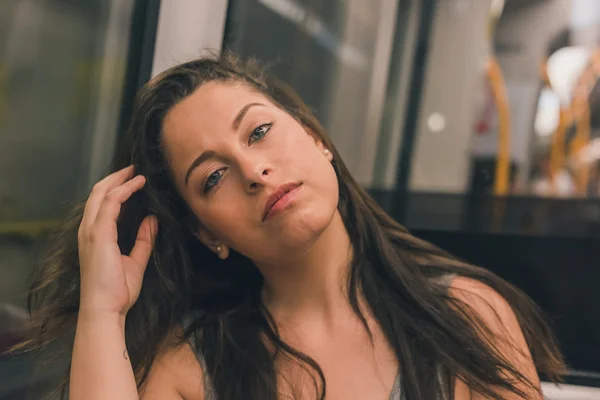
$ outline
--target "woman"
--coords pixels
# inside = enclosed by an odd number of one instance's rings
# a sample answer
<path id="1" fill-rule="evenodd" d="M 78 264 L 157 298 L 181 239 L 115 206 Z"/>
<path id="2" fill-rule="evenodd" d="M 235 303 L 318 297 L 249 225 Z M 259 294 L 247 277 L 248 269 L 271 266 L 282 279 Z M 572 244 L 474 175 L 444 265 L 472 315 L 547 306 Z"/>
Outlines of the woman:
<path id="1" fill-rule="evenodd" d="M 521 292 L 488 271 L 459 262 L 437 248 L 414 237 L 384 213 L 354 181 L 324 131 L 304 103 L 284 84 L 268 79 L 257 64 L 226 54 L 217 59 L 200 59 L 169 69 L 145 85 L 139 93 L 126 142 L 120 145 L 113 173 L 95 185 L 86 203 L 55 236 L 50 255 L 32 289 L 35 335 L 23 349 L 44 347 L 76 325 L 69 388 L 71 399 L 295 399 L 504 399 L 542 399 L 536 369 L 555 379 L 565 368 L 551 332 L 532 302 Z"/>

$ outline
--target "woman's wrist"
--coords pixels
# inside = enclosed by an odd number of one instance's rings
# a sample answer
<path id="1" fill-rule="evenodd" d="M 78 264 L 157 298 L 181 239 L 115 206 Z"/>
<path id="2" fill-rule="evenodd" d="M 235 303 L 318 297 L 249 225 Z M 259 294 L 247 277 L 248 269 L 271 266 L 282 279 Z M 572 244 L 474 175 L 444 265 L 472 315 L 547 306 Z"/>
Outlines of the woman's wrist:
<path id="1" fill-rule="evenodd" d="M 111 311 L 102 309 L 95 307 L 91 307 L 82 305 L 79 310 L 78 319 L 78 323 L 93 324 L 100 324 L 105 327 L 108 324 L 116 324 L 124 331 L 126 315 L 122 313 L 115 311 Z"/>

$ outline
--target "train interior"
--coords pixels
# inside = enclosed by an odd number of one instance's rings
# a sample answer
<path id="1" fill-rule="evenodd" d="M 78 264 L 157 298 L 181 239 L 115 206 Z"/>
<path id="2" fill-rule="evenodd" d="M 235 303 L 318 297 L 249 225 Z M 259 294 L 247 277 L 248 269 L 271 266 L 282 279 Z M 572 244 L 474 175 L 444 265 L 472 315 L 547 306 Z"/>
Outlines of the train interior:
<path id="1" fill-rule="evenodd" d="M 600 257 L 600 0 L 225 0 L 212 2 L 161 0 L 3 0 L 0 10 L 0 351 L 19 340 L 19 330 L 27 320 L 26 297 L 30 273 L 40 261 L 47 235 L 104 173 L 127 123 L 136 90 L 152 76 L 170 66 L 210 51 L 229 50 L 267 62 L 272 72 L 295 88 L 320 119 L 354 176 L 389 214 L 419 236 L 471 263 L 488 268 L 528 293 L 550 318 L 571 370 L 560 388 L 544 383 L 546 399 L 600 399 L 600 270 L 593 269 Z M 35 356 L 14 359 L 0 356 L 0 399 L 39 399 L 60 377 L 61 368 L 33 367 Z M 64 356 L 56 362 L 65 367 Z"/>

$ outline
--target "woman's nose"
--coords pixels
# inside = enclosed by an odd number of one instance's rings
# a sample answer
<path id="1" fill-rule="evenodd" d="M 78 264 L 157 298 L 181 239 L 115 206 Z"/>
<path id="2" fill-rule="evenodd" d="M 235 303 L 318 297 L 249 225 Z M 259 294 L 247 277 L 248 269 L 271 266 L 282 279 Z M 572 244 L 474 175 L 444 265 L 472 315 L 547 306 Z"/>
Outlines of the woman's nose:
<path id="1" fill-rule="evenodd" d="M 271 167 L 264 163 L 256 163 L 247 162 L 242 168 L 242 174 L 244 181 L 244 186 L 247 190 L 252 192 L 263 186 L 268 182 L 271 177 L 273 172 Z"/>
<path id="2" fill-rule="evenodd" d="M 249 181 L 248 188 L 251 190 L 255 190 L 264 185 L 268 179 L 270 175 L 270 169 L 261 167 L 257 172 L 256 177 L 256 179 L 252 180 Z"/>

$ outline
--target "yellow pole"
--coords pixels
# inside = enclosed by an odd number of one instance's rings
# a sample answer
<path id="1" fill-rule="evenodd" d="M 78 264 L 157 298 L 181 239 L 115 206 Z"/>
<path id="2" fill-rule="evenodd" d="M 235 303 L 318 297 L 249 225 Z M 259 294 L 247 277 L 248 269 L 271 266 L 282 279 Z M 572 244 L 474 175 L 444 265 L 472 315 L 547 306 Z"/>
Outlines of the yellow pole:
<path id="1" fill-rule="evenodd" d="M 503 196 L 509 194 L 510 171 L 511 122 L 510 107 L 506 87 L 500 65 L 495 57 L 491 56 L 488 62 L 487 73 L 498 113 L 498 150 L 495 175 L 494 190 L 494 195 Z"/>
<path id="2" fill-rule="evenodd" d="M 589 65 L 587 66 L 573 92 L 573 99 L 571 107 L 573 111 L 573 119 L 577 126 L 577 131 L 569 150 L 569 157 L 576 162 L 581 150 L 590 143 L 591 135 L 591 113 L 589 101 L 589 97 L 595 85 L 600 77 L 600 51 L 596 50 L 592 55 Z M 581 196 L 585 196 L 589 185 L 590 175 L 590 164 L 585 162 L 581 163 L 575 163 L 577 169 L 575 173 L 577 194 Z"/>

